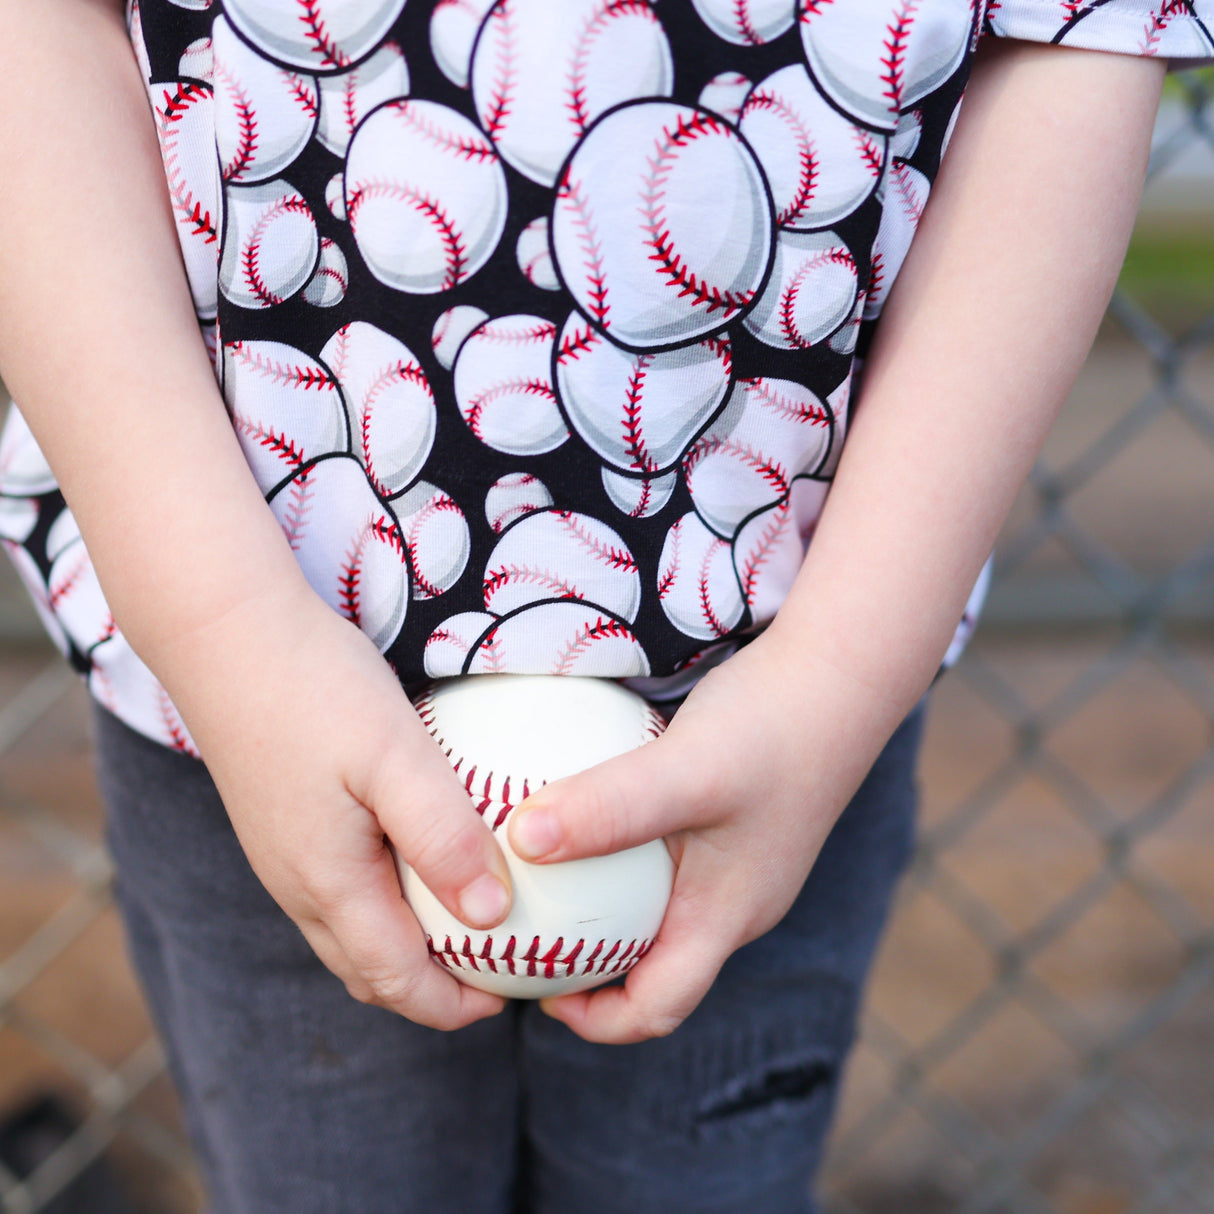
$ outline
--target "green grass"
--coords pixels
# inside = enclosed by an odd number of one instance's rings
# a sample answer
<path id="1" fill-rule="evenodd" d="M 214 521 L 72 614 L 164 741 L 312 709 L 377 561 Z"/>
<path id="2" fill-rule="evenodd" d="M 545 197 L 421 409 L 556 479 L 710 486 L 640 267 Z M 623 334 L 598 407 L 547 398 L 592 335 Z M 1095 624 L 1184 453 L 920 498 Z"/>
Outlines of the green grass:
<path id="1" fill-rule="evenodd" d="M 1208 224 L 1195 225 L 1140 224 L 1133 236 L 1119 282 L 1120 287 L 1168 328 L 1178 332 L 1214 312 L 1214 222 L 1213 218 Z"/>

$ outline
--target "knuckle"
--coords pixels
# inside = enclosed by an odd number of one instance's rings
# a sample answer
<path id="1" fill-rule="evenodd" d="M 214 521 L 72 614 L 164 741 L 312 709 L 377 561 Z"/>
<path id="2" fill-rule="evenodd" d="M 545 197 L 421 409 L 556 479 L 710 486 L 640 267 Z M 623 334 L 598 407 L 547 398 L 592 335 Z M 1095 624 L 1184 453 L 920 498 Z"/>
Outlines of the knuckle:
<path id="1" fill-rule="evenodd" d="M 411 842 L 411 863 L 429 884 L 463 884 L 462 877 L 470 876 L 485 865 L 484 827 L 476 820 L 455 824 L 451 822 L 448 815 L 436 810 L 417 836 Z"/>

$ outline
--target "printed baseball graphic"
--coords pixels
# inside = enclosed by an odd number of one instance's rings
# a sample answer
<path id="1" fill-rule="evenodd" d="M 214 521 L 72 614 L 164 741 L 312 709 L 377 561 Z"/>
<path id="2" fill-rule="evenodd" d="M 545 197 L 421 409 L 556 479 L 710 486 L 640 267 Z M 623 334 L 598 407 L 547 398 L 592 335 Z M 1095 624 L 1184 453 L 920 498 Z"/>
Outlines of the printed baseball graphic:
<path id="1" fill-rule="evenodd" d="M 739 120 L 744 102 L 753 86 L 749 78 L 735 70 L 720 73 L 709 80 L 702 90 L 698 98 L 699 107 L 720 115 L 730 122 L 736 124 Z"/>
<path id="2" fill-rule="evenodd" d="M 561 176 L 553 218 L 553 244 L 559 275 L 585 317 L 601 332 L 625 348 L 643 351 L 684 345 L 718 331 L 752 307 L 766 279 L 772 256 L 773 211 L 768 187 L 757 160 L 732 126 L 710 112 L 663 101 L 642 101 L 615 109 L 594 126 L 578 146 Z M 729 215 L 729 223 L 705 223 L 705 215 Z"/>
<path id="3" fill-rule="evenodd" d="M 424 648 L 424 669 L 429 678 L 447 678 L 462 674 L 469 655 L 478 645 L 480 641 L 498 622 L 497 617 L 483 612 L 461 612 L 449 617 L 436 627 L 427 639 Z"/>
<path id="4" fill-rule="evenodd" d="M 775 504 L 787 495 L 795 478 L 818 470 L 831 445 L 832 421 L 829 408 L 801 383 L 773 378 L 739 379 L 724 412 L 689 450 L 683 461 L 683 474 L 696 511 L 705 524 L 719 535 L 731 539 L 747 515 Z"/>
<path id="5" fill-rule="evenodd" d="M 885 202 L 879 229 L 873 245 L 871 274 L 863 316 L 867 319 L 878 316 L 909 250 L 930 193 L 931 183 L 923 173 L 899 160 L 890 163 L 885 182 Z"/>
<path id="6" fill-rule="evenodd" d="M 488 559 L 483 578 L 484 603 L 486 610 L 501 617 L 522 607 L 553 600 L 573 599 L 592 604 L 632 623 L 640 603 L 640 577 L 635 559 L 619 535 L 603 522 L 584 514 L 546 509 L 526 516 L 504 531 Z"/>
<path id="7" fill-rule="evenodd" d="M 149 87 L 172 209 L 195 309 L 200 318 L 209 319 L 216 315 L 218 294 L 216 272 L 219 259 L 220 211 L 220 179 L 214 153 L 214 94 L 209 86 L 186 80 L 175 84 Z"/>
<path id="8" fill-rule="evenodd" d="M 431 340 L 432 348 L 436 358 L 444 369 L 451 370 L 460 346 L 465 338 L 488 319 L 488 314 L 483 310 L 471 305 L 458 305 L 440 314 L 432 329 Z"/>
<path id="9" fill-rule="evenodd" d="M 310 304 L 317 307 L 332 307 L 342 302 L 345 297 L 349 284 L 348 264 L 342 250 L 331 240 L 321 238 L 317 269 L 303 289 L 303 298 Z"/>
<path id="10" fill-rule="evenodd" d="M 469 529 L 462 510 L 446 492 L 425 481 L 421 481 L 393 503 L 413 572 L 413 598 L 417 600 L 435 598 L 449 590 L 458 580 L 466 567 L 470 551 Z"/>
<path id="11" fill-rule="evenodd" d="M 554 504 L 552 495 L 544 484 L 531 474 L 521 472 L 507 474 L 494 483 L 487 492 L 485 502 L 485 516 L 492 530 L 498 535 L 513 523 L 529 514 L 546 509 Z"/>
<path id="12" fill-rule="evenodd" d="M 649 661 L 628 623 L 590 603 L 568 600 L 531 605 L 501 619 L 478 643 L 465 660 L 464 672 L 475 674 L 518 673 L 620 678 L 647 676 L 650 672 Z"/>
<path id="13" fill-rule="evenodd" d="M 794 480 L 789 496 L 769 509 L 753 516 L 741 527 L 733 545 L 733 559 L 739 582 L 753 621 L 758 623 L 770 620 L 784 601 L 801 567 L 809 539 L 822 507 L 828 486 L 827 482 L 802 478 Z"/>
<path id="14" fill-rule="evenodd" d="M 474 274 L 496 249 L 506 219 L 507 191 L 504 173 L 491 143 L 469 120 L 450 108 L 431 101 L 401 99 L 386 103 L 364 120 L 351 141 L 346 168 L 346 212 L 359 250 L 372 274 L 389 287 L 412 294 L 432 294 L 451 289 Z"/>
<path id="15" fill-rule="evenodd" d="M 325 455 L 349 452 L 349 425 L 340 387 L 327 368 L 295 348 L 279 342 L 228 343 L 223 349 L 224 393 L 231 419 L 246 459 L 263 493 L 268 493 L 311 461 Z"/>
<path id="16" fill-rule="evenodd" d="M 719 639 L 731 631 L 741 620 L 745 606 L 733 565 L 730 543 L 710 531 L 695 513 L 689 513 L 677 520 L 668 531 L 660 558 L 657 588 L 662 609 L 672 624 L 686 635 L 705 640 Z"/>
<path id="17" fill-rule="evenodd" d="M 367 59 L 354 68 L 334 76 L 323 76 L 316 78 L 319 89 L 319 119 L 316 133 L 322 144 L 336 155 L 344 157 L 355 129 L 370 112 L 382 103 L 407 96 L 411 84 L 404 54 L 394 42 L 386 42 Z"/>
<path id="18" fill-rule="evenodd" d="M 381 40 L 404 7 L 405 0 L 298 0 L 287 7 L 279 0 L 225 0 L 224 13 L 241 34 L 264 55 L 286 65 L 316 72 L 336 72 L 346 70 L 369 54 Z"/>
<path id="19" fill-rule="evenodd" d="M 342 173 L 338 173 L 333 176 L 326 185 L 325 194 L 325 200 L 331 214 L 341 222 L 347 221 L 344 192 L 344 181 Z"/>
<path id="20" fill-rule="evenodd" d="M 420 719 L 444 752 L 503 850 L 513 886 L 512 910 L 501 924 L 487 932 L 467 928 L 438 902 L 407 864 L 400 863 L 401 887 L 427 936 L 432 957 L 465 983 L 510 998 L 536 998 L 585 990 L 627 972 L 649 951 L 660 927 L 673 884 L 674 865 L 661 839 L 611 855 L 548 865 L 521 862 L 509 844 L 508 825 L 512 811 L 531 791 L 653 741 L 665 730 L 661 716 L 634 693 L 608 680 L 508 676 L 460 679 L 426 688 L 414 701 Z"/>
<path id="21" fill-rule="evenodd" d="M 62 549 L 52 562 L 47 587 L 49 604 L 62 628 L 77 651 L 85 655 L 116 632 L 116 626 L 87 551 L 77 531 L 76 538 Z"/>
<path id="22" fill-rule="evenodd" d="M 657 513 L 665 507 L 678 483 L 678 475 L 674 472 L 655 477 L 628 477 L 604 467 L 601 476 L 604 489 L 615 506 L 623 513 L 632 518 L 647 518 Z"/>
<path id="23" fill-rule="evenodd" d="M 219 269 L 219 285 L 224 296 L 236 306 L 262 310 L 280 304 L 298 293 L 314 274 L 319 258 L 319 236 L 313 214 L 302 194 L 285 180 L 278 179 L 259 185 L 229 187 L 225 192 L 223 249 Z"/>
<path id="24" fill-rule="evenodd" d="M 666 36 L 649 0 L 518 0 L 496 0 L 476 41 L 471 67 L 471 89 L 482 128 L 489 134 L 505 160 L 524 175 L 544 186 L 555 185 L 562 162 L 598 116 L 619 103 L 639 98 L 668 96 L 673 86 L 673 68 Z"/>
<path id="25" fill-rule="evenodd" d="M 773 41 L 792 27 L 796 18 L 796 0 L 692 0 L 695 8 L 706 25 L 721 38 L 738 45 L 755 46 Z"/>
<path id="26" fill-rule="evenodd" d="M 799 232 L 782 230 L 777 235 L 775 264 L 766 288 L 756 305 L 743 322 L 748 331 L 764 343 L 778 349 L 807 349 L 823 341 L 844 324 L 852 314 L 858 291 L 857 267 L 850 251 L 834 232 Z"/>
<path id="27" fill-rule="evenodd" d="M 253 52 L 233 31 L 228 22 L 219 16 L 212 27 L 215 104 L 215 140 L 223 180 L 248 185 L 278 176 L 296 159 L 316 129 L 320 101 L 315 78 L 282 69 Z"/>
<path id="28" fill-rule="evenodd" d="M 33 495 L 50 492 L 57 488 L 56 480 L 24 417 L 16 406 L 10 406 L 0 439 L 0 493 L 15 496 Z"/>
<path id="29" fill-rule="evenodd" d="M 168 694 L 122 636 L 116 633 L 99 644 L 91 653 L 92 667 L 88 679 L 89 692 L 109 711 L 121 715 L 128 724 L 151 739 L 174 750 L 199 759 L 199 752 Z"/>
<path id="30" fill-rule="evenodd" d="M 548 291 L 560 290 L 560 283 L 553 264 L 549 244 L 549 223 L 547 217 L 540 217 L 529 224 L 522 230 L 516 244 L 516 254 L 519 267 L 525 278 L 535 286 Z"/>
<path id="31" fill-rule="evenodd" d="M 771 186 L 778 226 L 798 230 L 827 228 L 854 212 L 877 188 L 885 158 L 885 137 L 853 124 L 827 103 L 798 64 L 780 70 L 758 84 L 749 94 L 742 108 L 739 129 L 754 150 Z"/>
<path id="32" fill-rule="evenodd" d="M 975 30 L 975 0 L 960 0 L 956 3 L 923 5 L 917 0 L 872 0 L 861 5 L 837 0 L 801 0 L 800 31 L 807 63 L 815 82 L 836 106 L 862 124 L 884 132 L 894 130 L 900 110 L 910 107 L 946 82 L 963 62 Z"/>
<path id="33" fill-rule="evenodd" d="M 728 337 L 710 338 L 673 351 L 635 354 L 622 350 L 604 339 L 576 313 L 566 322 L 558 342 L 556 360 L 557 391 L 566 416 L 581 438 L 606 462 L 623 471 L 651 475 L 674 467 L 685 450 L 726 400 L 731 383 L 732 357 Z"/>
<path id="34" fill-rule="evenodd" d="M 349 455 L 320 459 L 299 472 L 270 497 L 270 504 L 310 585 L 328 605 L 356 624 L 383 651 L 395 640 L 404 621 L 410 595 L 409 559 L 396 518 L 376 497 L 359 462 Z"/>
<path id="35" fill-rule="evenodd" d="M 213 83 L 213 50 L 211 37 L 204 37 L 196 40 L 187 46 L 179 61 L 178 72 L 179 78 L 191 78 L 207 83 Z"/>
<path id="36" fill-rule="evenodd" d="M 350 413 L 353 450 L 363 464 L 371 484 L 380 495 L 389 498 L 404 491 L 416 478 L 432 449 L 438 422 L 432 389 L 416 357 L 402 342 L 365 321 L 356 321 L 335 332 L 320 354 L 341 386 Z"/>
<path id="37" fill-rule="evenodd" d="M 432 12 L 429 30 L 431 50 L 437 66 L 451 82 L 462 88 L 467 88 L 474 43 L 484 18 L 493 4 L 493 0 L 437 0 Z"/>
<path id="38" fill-rule="evenodd" d="M 568 439 L 568 430 L 557 406 L 551 370 L 555 325 L 539 317 L 523 314 L 488 320 L 471 333 L 461 345 L 453 369 L 455 397 L 462 417 L 476 438 L 495 450 L 515 455 L 534 455 L 555 449 Z"/>

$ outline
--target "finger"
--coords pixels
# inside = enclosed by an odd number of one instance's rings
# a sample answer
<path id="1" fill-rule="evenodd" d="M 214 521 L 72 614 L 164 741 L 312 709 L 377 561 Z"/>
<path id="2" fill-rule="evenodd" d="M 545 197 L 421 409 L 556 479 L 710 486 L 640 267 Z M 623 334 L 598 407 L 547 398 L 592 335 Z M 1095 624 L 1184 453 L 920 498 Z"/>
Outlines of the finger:
<path id="1" fill-rule="evenodd" d="M 733 947 L 722 945 L 729 933 L 728 925 L 715 931 L 692 900 L 675 898 L 650 952 L 629 974 L 624 984 L 541 1001 L 543 1010 L 589 1042 L 608 1044 L 629 1044 L 667 1035 L 675 1030 L 703 1000 Z"/>
<path id="2" fill-rule="evenodd" d="M 548 784 L 527 798 L 512 814 L 508 827 L 510 843 L 519 856 L 531 862 L 555 862 L 611 853 L 675 833 L 690 826 L 703 824 L 705 814 L 711 813 L 712 800 L 698 784 L 677 744 L 665 737 L 568 778 Z"/>
<path id="3" fill-rule="evenodd" d="M 347 887 L 343 895 L 323 905 L 324 925 L 333 942 L 322 956 L 356 998 L 392 1010 L 417 1023 L 444 1030 L 458 1028 L 503 1010 L 505 1000 L 459 983 L 430 958 L 425 935 L 402 897 L 394 863 L 386 847 L 377 861 Z"/>
<path id="4" fill-rule="evenodd" d="M 372 810 L 400 856 L 447 909 L 468 926 L 482 930 L 498 925 L 507 914 L 511 903 L 511 884 L 506 862 L 494 837 L 442 754 L 410 709 L 407 720 L 380 753 L 372 780 L 360 798 Z"/>

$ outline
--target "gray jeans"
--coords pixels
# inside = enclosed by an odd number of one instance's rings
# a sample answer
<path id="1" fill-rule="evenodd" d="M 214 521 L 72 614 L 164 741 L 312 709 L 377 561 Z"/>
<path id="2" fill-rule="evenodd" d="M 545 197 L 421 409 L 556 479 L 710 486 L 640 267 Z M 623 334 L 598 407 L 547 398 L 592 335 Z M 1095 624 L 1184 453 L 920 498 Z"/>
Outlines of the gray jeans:
<path id="1" fill-rule="evenodd" d="M 799 1214 L 814 1210 L 811 1191 L 854 1027 L 862 988 L 893 888 L 912 848 L 915 764 L 923 710 L 917 710 L 897 732 L 837 825 L 792 911 L 772 932 L 733 955 L 703 1004 L 671 1037 L 628 1047 L 589 1045 L 527 1003 L 513 1003 L 498 1017 L 446 1035 L 352 1000 L 262 888 L 247 864 L 204 766 L 154 744 L 98 709 L 98 762 L 132 953 L 168 1054 L 215 1214 Z"/>

